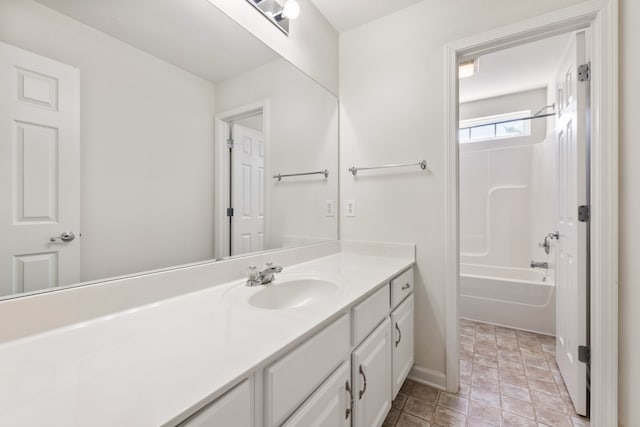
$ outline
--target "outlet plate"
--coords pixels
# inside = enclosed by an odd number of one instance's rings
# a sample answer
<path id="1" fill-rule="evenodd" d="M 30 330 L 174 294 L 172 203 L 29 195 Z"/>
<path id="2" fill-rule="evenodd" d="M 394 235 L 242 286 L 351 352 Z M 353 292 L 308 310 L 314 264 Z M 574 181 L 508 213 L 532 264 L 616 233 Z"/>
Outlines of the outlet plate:
<path id="1" fill-rule="evenodd" d="M 334 217 L 335 215 L 335 204 L 334 200 L 325 200 L 325 217 Z"/>
<path id="2" fill-rule="evenodd" d="M 346 217 L 356 217 L 356 204 L 355 200 L 346 200 Z"/>

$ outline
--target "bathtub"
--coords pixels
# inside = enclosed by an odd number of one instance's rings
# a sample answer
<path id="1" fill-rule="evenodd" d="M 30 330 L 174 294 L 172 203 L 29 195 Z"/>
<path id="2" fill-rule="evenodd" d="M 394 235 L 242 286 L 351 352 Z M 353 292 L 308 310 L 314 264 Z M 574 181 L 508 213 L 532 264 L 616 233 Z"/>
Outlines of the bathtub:
<path id="1" fill-rule="evenodd" d="M 469 264 L 460 264 L 460 314 L 462 318 L 549 335 L 555 335 L 555 284 L 552 275 L 545 278 L 546 270 L 523 269 Z"/>

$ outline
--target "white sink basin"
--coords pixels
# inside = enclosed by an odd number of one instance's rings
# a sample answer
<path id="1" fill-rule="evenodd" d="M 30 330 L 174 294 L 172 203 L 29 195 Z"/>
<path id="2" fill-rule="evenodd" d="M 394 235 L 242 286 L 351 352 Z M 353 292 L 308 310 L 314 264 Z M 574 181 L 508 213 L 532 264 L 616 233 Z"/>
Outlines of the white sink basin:
<path id="1" fill-rule="evenodd" d="M 325 300 L 336 294 L 338 290 L 337 285 L 331 282 L 325 280 L 313 278 L 303 278 L 305 279 L 283 280 L 276 280 L 273 284 L 266 285 L 248 299 L 248 303 L 255 307 L 266 309 L 284 309 L 297 308 Z"/>

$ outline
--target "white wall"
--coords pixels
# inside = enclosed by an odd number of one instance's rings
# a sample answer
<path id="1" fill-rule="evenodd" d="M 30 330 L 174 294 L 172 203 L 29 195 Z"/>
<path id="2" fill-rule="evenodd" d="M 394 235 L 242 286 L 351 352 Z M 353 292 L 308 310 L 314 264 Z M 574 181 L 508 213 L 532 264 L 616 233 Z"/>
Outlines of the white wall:
<path id="1" fill-rule="evenodd" d="M 371 177 L 355 179 L 343 172 L 341 186 L 341 200 L 356 199 L 358 218 L 345 218 L 342 211 L 341 238 L 392 241 L 409 241 L 417 243 L 416 294 L 416 362 L 432 380 L 443 382 L 445 368 L 445 293 L 444 270 L 445 225 L 444 126 L 444 46 L 448 42 L 577 3 L 577 0 L 542 0 L 534 2 L 517 2 L 501 0 L 441 2 L 427 0 L 364 26 L 342 34 L 340 40 L 341 162 L 344 166 L 363 163 L 380 164 L 399 161 L 416 161 L 424 156 L 430 165 L 430 173 L 422 173 L 409 170 L 385 176 L 380 173 L 370 173 Z"/>
<path id="2" fill-rule="evenodd" d="M 287 244 L 285 236 L 315 240 L 337 239 L 338 225 L 338 216 L 328 217 L 324 215 L 324 200 L 335 200 L 338 193 L 338 174 L 337 165 L 338 143 L 338 102 L 333 95 L 285 60 L 279 59 L 216 85 L 216 110 L 219 114 L 261 101 L 266 101 L 268 108 L 265 134 L 267 142 L 266 169 L 266 198 L 267 202 L 265 221 L 266 237 L 265 248 L 277 248 Z M 285 179 L 279 182 L 271 178 L 274 174 L 316 171 L 328 169 L 330 173 L 327 179 L 319 175 Z"/>
<path id="3" fill-rule="evenodd" d="M 214 85 L 30 0 L 5 0 L 0 3 L 0 40 L 13 45 L 79 68 L 81 79 L 81 217 L 82 247 L 81 270 L 82 280 L 91 280 L 213 258 L 213 145 Z"/>
<path id="4" fill-rule="evenodd" d="M 530 260 L 548 261 L 548 257 L 538 244 L 549 231 L 543 232 L 553 211 L 553 200 L 549 194 L 538 190 L 539 180 L 544 177 L 538 171 L 546 166 L 553 170 L 555 164 L 541 165 L 544 158 L 536 155 L 538 148 L 547 139 L 546 120 L 530 120 L 531 131 L 530 136 L 460 144 L 460 240 L 461 262 L 467 263 L 529 269 Z M 533 114 L 548 103 L 546 89 L 539 89 L 460 104 L 460 116 L 462 120 L 528 110 Z M 538 231 L 539 235 L 533 234 L 532 230 Z"/>
<path id="5" fill-rule="evenodd" d="M 298 0 L 301 7 L 301 15 L 295 20 L 291 21 L 289 37 L 285 35 L 257 11 L 245 0 L 208 0 L 286 59 L 298 67 L 333 93 L 338 95 L 338 33 L 317 9 L 310 0 Z"/>
<path id="6" fill-rule="evenodd" d="M 555 277 L 555 241 L 551 241 L 551 251 L 549 255 L 545 254 L 542 248 L 538 248 L 538 243 L 542 242 L 545 235 L 557 230 L 558 219 L 557 214 L 557 189 L 558 185 L 557 178 L 557 149 L 555 129 L 555 116 L 551 116 L 546 121 L 547 134 L 542 143 L 533 146 L 533 154 L 531 188 L 531 196 L 530 203 L 536 215 L 536 220 L 530 226 L 530 238 L 532 239 L 534 252 L 531 259 L 549 262 L 550 268 L 549 274 Z M 555 82 L 550 82 L 547 88 L 547 106 L 555 101 Z"/>
<path id="7" fill-rule="evenodd" d="M 535 216 L 531 211 L 531 177 L 533 150 L 531 146 L 516 147 L 482 150 L 465 150 L 460 152 L 460 242 L 461 262 L 465 263 L 518 268 L 528 268 L 533 245 L 529 231 Z"/>

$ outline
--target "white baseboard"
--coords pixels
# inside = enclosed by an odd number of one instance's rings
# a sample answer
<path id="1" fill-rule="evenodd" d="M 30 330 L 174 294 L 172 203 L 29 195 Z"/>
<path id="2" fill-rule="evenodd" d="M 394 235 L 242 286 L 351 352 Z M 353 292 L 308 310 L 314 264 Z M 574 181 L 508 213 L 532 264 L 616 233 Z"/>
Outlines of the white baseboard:
<path id="1" fill-rule="evenodd" d="M 414 365 L 409 373 L 408 378 L 414 381 L 419 382 L 444 391 L 446 388 L 446 378 L 444 373 L 434 370 Z"/>

